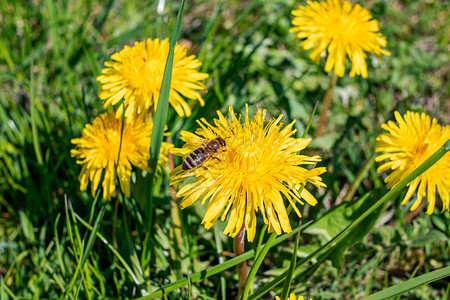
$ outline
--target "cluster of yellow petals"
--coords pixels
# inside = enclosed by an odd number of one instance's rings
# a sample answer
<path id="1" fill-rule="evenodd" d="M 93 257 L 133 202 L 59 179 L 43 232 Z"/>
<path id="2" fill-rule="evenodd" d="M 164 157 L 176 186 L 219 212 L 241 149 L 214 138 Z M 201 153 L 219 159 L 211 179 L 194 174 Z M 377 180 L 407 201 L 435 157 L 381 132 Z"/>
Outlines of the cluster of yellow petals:
<path id="1" fill-rule="evenodd" d="M 169 50 L 169 40 L 147 39 L 147 41 L 137 42 L 133 47 L 125 46 L 123 50 L 110 56 L 113 61 L 107 61 L 101 75 L 96 78 L 101 84 L 100 98 L 104 103 L 105 108 L 118 103 L 124 98 L 126 120 L 132 120 L 135 116 L 156 108 L 159 97 L 164 71 Z M 199 72 L 195 70 L 201 66 L 201 62 L 193 55 L 186 56 L 186 47 L 176 44 L 174 51 L 174 55 L 169 103 L 180 116 L 190 116 L 191 110 L 188 104 L 182 97 L 199 101 L 201 105 L 205 105 L 200 92 L 205 90 L 204 80 L 208 78 L 208 74 Z M 121 118 L 123 109 L 121 105 L 117 110 L 116 117 Z"/>
<path id="2" fill-rule="evenodd" d="M 373 19 L 369 11 L 358 4 L 354 4 L 343 0 L 329 0 L 320 2 L 314 1 L 307 1 L 307 6 L 299 6 L 297 10 L 291 11 L 295 18 L 291 21 L 293 26 L 290 31 L 295 32 L 298 38 L 303 40 L 299 46 L 307 50 L 313 49 L 309 57 L 317 63 L 322 53 L 326 50 L 328 55 L 325 67 L 326 72 L 333 70 L 337 76 L 344 77 L 345 69 L 345 63 L 346 55 L 350 59 L 352 66 L 349 76 L 360 75 L 367 79 L 366 51 L 380 57 L 383 55 L 390 55 L 388 51 L 380 48 L 386 46 L 386 40 L 379 31 L 378 21 Z"/>
<path id="3" fill-rule="evenodd" d="M 103 174 L 104 176 L 102 185 L 103 189 L 103 199 L 110 200 L 115 190 L 115 183 L 114 183 L 116 172 L 120 183 L 121 188 L 126 197 L 130 197 L 130 182 L 132 166 L 135 166 L 143 170 L 150 171 L 148 167 L 149 150 L 152 127 L 153 122 L 141 115 L 130 122 L 124 122 L 122 131 L 122 119 L 116 119 L 114 110 L 102 114 L 95 119 L 92 124 L 87 124 L 83 130 L 80 138 L 72 139 L 72 143 L 76 145 L 76 148 L 71 150 L 71 156 L 77 158 L 77 163 L 83 166 L 79 178 L 81 191 L 85 191 L 89 182 L 91 182 L 91 190 L 93 197 L 98 187 Z M 167 143 L 162 143 L 161 149 L 161 153 L 158 164 L 160 168 L 167 166 L 168 161 L 167 157 L 168 151 L 171 145 Z"/>
<path id="4" fill-rule="evenodd" d="M 388 188 L 392 188 L 424 162 L 450 139 L 450 126 L 441 126 L 436 119 L 431 120 L 429 116 L 424 113 L 421 114 L 409 111 L 402 117 L 399 112 L 395 112 L 396 125 L 392 120 L 381 126 L 386 132 L 379 135 L 376 140 L 376 152 L 386 152 L 377 157 L 376 161 L 390 160 L 380 166 L 377 171 L 380 173 L 390 169 L 394 172 L 387 176 L 385 180 Z M 434 211 L 437 189 L 443 204 L 443 210 L 449 210 L 450 190 L 450 151 L 426 171 L 411 182 L 406 195 L 401 204 L 406 204 L 411 198 L 414 192 L 417 190 L 417 198 L 410 210 L 415 210 L 420 204 L 423 198 L 426 197 L 428 201 L 427 215 Z"/>
<path id="5" fill-rule="evenodd" d="M 287 300 L 304 300 L 304 297 L 302 296 L 298 296 L 298 297 L 293 293 L 291 293 Z M 278 295 L 277 297 L 276 295 L 275 300 L 281 300 L 281 299 Z M 309 299 L 312 300 L 312 298 Z"/>
<path id="6" fill-rule="evenodd" d="M 283 128 L 281 121 L 282 115 L 264 125 L 266 111 L 259 110 L 250 122 L 247 110 L 243 124 L 230 106 L 229 112 L 231 117 L 230 122 L 218 111 L 218 119 L 214 120 L 214 125 L 209 124 L 204 118 L 197 122 L 201 126 L 194 134 L 186 131 L 181 131 L 181 140 L 186 142 L 183 147 L 170 149 L 172 153 L 185 158 L 194 150 L 210 140 L 220 137 L 225 140 L 227 146 L 221 149 L 199 167 L 184 171 L 180 165 L 171 172 L 177 175 L 171 180 L 171 184 L 176 184 L 194 175 L 195 179 L 180 189 L 177 196 L 183 198 L 180 205 L 183 209 L 201 199 L 203 205 L 208 198 L 209 203 L 202 223 L 208 230 L 222 214 L 222 222 L 230 215 L 224 233 L 235 237 L 245 223 L 247 238 L 250 242 L 254 239 L 256 227 L 256 212 L 261 211 L 264 222 L 269 225 L 269 232 L 274 230 L 279 234 L 292 231 L 283 198 L 283 195 L 293 207 L 299 217 L 302 215 L 296 206 L 296 202 L 303 204 L 302 198 L 309 204 L 314 206 L 318 201 L 305 188 L 299 191 L 300 187 L 307 181 L 318 188 L 326 186 L 318 176 L 325 172 L 325 168 L 305 169 L 299 165 L 314 165 L 321 160 L 319 156 L 308 157 L 297 153 L 302 150 L 310 143 L 311 139 L 294 138 L 293 122 Z"/>

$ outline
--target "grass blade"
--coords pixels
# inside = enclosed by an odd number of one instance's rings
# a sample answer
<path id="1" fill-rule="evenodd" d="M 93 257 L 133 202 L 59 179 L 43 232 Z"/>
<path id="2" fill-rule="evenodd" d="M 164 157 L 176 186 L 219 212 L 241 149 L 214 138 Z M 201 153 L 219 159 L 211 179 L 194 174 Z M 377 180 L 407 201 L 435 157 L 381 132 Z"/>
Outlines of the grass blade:
<path id="1" fill-rule="evenodd" d="M 241 299 L 247 299 L 249 294 L 252 283 L 257 271 L 262 263 L 265 257 L 272 245 L 278 233 L 274 232 L 273 232 L 264 246 L 262 250 L 256 259 L 249 273 L 244 289 Z"/>
<path id="2" fill-rule="evenodd" d="M 15 73 L 16 69 L 15 70 L 15 65 L 11 57 L 10 53 L 3 42 L 1 38 L 0 41 L 0 53 L 3 54 L 3 58 L 4 58 L 8 66 L 12 73 Z"/>
<path id="3" fill-rule="evenodd" d="M 106 238 L 101 234 L 98 231 L 96 234 L 102 241 L 111 251 L 122 264 L 125 269 L 129 274 L 131 278 L 136 285 L 141 285 L 144 281 L 140 274 L 135 274 L 132 269 L 127 263 L 125 259 L 121 256 L 119 252 L 114 248 L 112 244 L 108 242 Z M 76 219 L 84 226 L 88 229 L 92 231 L 93 227 L 79 216 L 75 214 Z"/>
<path id="4" fill-rule="evenodd" d="M 373 300 L 386 299 L 391 298 L 397 295 L 401 295 L 403 293 L 418 287 L 438 280 L 446 277 L 450 276 L 450 266 L 437 270 L 431 272 L 409 280 L 403 282 L 393 286 L 371 295 L 362 299 L 367 300 Z"/>
<path id="5" fill-rule="evenodd" d="M 153 222 L 152 218 L 153 210 L 153 206 L 152 199 L 154 186 L 153 182 L 156 168 L 161 146 L 168 112 L 169 98 L 171 83 L 172 72 L 174 52 L 175 45 L 179 34 L 184 6 L 185 1 L 182 0 L 175 25 L 171 35 L 169 52 L 166 64 L 159 98 L 155 114 L 153 120 L 153 126 L 150 147 L 150 162 L 149 166 L 153 171 L 148 180 L 146 198 L 146 215 L 147 219 L 146 234 L 144 242 L 142 258 L 142 268 L 146 269 L 149 264 L 151 256 L 151 238 Z"/>
<path id="6" fill-rule="evenodd" d="M 33 145 L 38 165 L 42 165 L 43 163 L 43 159 L 41 150 L 39 142 L 39 137 L 37 121 L 38 116 L 37 113 L 37 109 L 38 101 L 35 97 L 35 82 L 33 72 L 31 72 L 30 75 L 30 100 L 31 108 L 30 106 L 31 121 L 33 144 Z M 32 67 L 33 65 L 33 60 L 32 62 Z"/>
<path id="7" fill-rule="evenodd" d="M 105 205 L 103 202 L 100 211 L 94 224 L 92 232 L 91 232 L 87 243 L 83 251 L 80 261 L 77 266 L 77 268 L 69 285 L 67 289 L 65 290 L 63 298 L 67 297 L 68 294 L 72 288 L 78 276 L 79 271 L 82 270 L 82 269 L 93 246 L 98 230 L 103 219 L 103 216 L 105 212 Z M 96 197 L 97 199 L 100 195 L 100 189 L 97 193 Z"/>
<path id="8" fill-rule="evenodd" d="M 298 246 L 300 235 L 300 230 L 298 230 L 297 233 L 293 251 L 289 268 L 287 272 L 287 274 L 281 297 L 282 300 L 288 299 L 287 298 L 290 288 L 292 281 L 294 270 L 296 265 L 297 255 Z M 300 228 L 301 224 L 300 222 L 299 226 Z"/>
<path id="9" fill-rule="evenodd" d="M 93 246 L 93 244 L 96 238 L 96 233 L 98 232 L 101 222 L 102 222 L 105 211 L 105 207 L 106 207 L 104 203 L 103 202 L 100 211 L 94 224 L 92 232 L 90 234 L 85 250 L 83 251 L 83 255 L 81 259 L 81 268 L 83 267 L 91 250 Z"/>
<path id="10" fill-rule="evenodd" d="M 315 113 L 317 109 L 319 102 L 320 101 L 316 101 L 315 105 L 312 112 L 310 116 L 310 118 L 308 122 L 306 127 L 302 136 L 302 138 L 306 138 L 308 132 L 312 123 L 313 119 L 313 118 L 315 115 Z"/>
<path id="11" fill-rule="evenodd" d="M 264 239 L 265 233 L 267 232 L 268 224 L 265 224 L 261 230 L 260 236 L 257 244 L 255 257 L 258 257 L 262 248 L 261 246 Z"/>
<path id="12" fill-rule="evenodd" d="M 59 214 L 58 214 L 55 221 L 54 226 L 54 232 L 56 249 L 57 259 L 58 262 L 63 276 L 65 276 L 66 272 L 66 269 L 63 258 L 63 250 L 60 243 L 57 229 L 59 221 L 61 215 Z"/>

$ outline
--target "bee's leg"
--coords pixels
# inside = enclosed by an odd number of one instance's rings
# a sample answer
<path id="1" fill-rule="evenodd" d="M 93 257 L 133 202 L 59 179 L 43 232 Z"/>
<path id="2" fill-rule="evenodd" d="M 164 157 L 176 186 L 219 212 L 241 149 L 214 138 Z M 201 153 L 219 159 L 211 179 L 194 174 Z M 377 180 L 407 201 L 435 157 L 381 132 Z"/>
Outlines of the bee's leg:
<path id="1" fill-rule="evenodd" d="M 213 156 L 212 157 L 212 158 L 218 160 L 220 162 L 222 161 L 217 157 Z"/>
<path id="2" fill-rule="evenodd" d="M 209 169 L 205 166 L 202 166 L 203 170 L 207 170 Z"/>

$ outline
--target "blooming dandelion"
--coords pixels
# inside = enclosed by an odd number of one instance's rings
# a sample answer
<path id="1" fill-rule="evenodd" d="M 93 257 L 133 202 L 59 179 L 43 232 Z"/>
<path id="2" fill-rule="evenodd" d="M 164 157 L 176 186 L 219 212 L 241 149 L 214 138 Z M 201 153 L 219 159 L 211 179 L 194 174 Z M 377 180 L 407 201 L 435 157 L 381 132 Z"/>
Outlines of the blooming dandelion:
<path id="1" fill-rule="evenodd" d="M 329 0 L 320 2 L 312 1 L 307 1 L 307 6 L 299 6 L 297 10 L 292 11 L 294 17 L 290 31 L 296 33 L 297 37 L 301 40 L 300 47 L 306 50 L 313 49 L 309 57 L 318 63 L 321 53 L 327 50 L 328 54 L 325 67 L 326 72 L 333 70 L 337 76 L 344 77 L 345 69 L 345 61 L 346 55 L 350 59 L 352 66 L 349 76 L 360 75 L 365 78 L 367 78 L 366 52 L 374 54 L 380 58 L 383 55 L 390 55 L 389 51 L 380 48 L 386 46 L 386 40 L 379 31 L 378 21 L 373 19 L 369 11 L 358 4 L 354 4 L 341 0 Z"/>
<path id="2" fill-rule="evenodd" d="M 113 111 L 107 113 L 103 113 L 94 120 L 92 124 L 87 124 L 83 130 L 80 138 L 72 139 L 72 143 L 76 145 L 76 149 L 71 149 L 71 156 L 77 158 L 77 163 L 82 165 L 82 169 L 79 177 L 81 191 L 85 191 L 89 182 L 91 182 L 91 192 L 94 197 L 103 173 L 104 177 L 102 185 L 103 189 L 103 198 L 109 201 L 115 190 L 115 185 L 114 183 L 116 171 L 120 184 L 120 186 L 126 197 L 130 197 L 130 182 L 132 165 L 147 171 L 152 171 L 148 169 L 149 149 L 152 127 L 152 123 L 144 118 L 143 114 L 140 117 L 134 118 L 132 122 L 125 122 L 122 135 L 122 119 L 115 118 L 115 112 Z M 168 161 L 167 157 L 168 151 L 171 145 L 163 142 L 161 148 L 161 153 L 159 161 L 159 168 L 166 166 Z"/>
<path id="3" fill-rule="evenodd" d="M 169 50 L 169 40 L 147 39 L 147 41 L 137 42 L 133 47 L 125 46 L 123 50 L 110 56 L 113 61 L 107 61 L 101 75 L 96 78 L 101 84 L 101 91 L 99 95 L 106 110 L 108 106 L 117 104 L 124 98 L 125 110 L 125 116 L 130 120 L 147 110 L 156 108 L 159 97 L 164 71 Z M 200 92 L 205 90 L 204 80 L 208 78 L 208 74 L 199 72 L 195 69 L 201 66 L 201 62 L 193 55 L 186 56 L 186 47 L 176 44 L 174 52 L 171 86 L 169 97 L 170 104 L 180 116 L 190 116 L 191 110 L 188 104 L 183 97 L 194 100 L 198 100 L 203 107 L 204 103 Z M 123 108 L 119 107 L 116 114 L 116 118 L 121 118 Z"/>
<path id="4" fill-rule="evenodd" d="M 386 152 L 376 158 L 376 162 L 388 160 L 377 169 L 378 174 L 391 169 L 393 172 L 386 177 L 385 181 L 389 190 L 395 186 L 424 162 L 450 139 L 450 126 L 443 126 L 439 125 L 436 119 L 430 120 L 430 117 L 424 113 L 421 114 L 409 111 L 403 117 L 397 112 L 395 112 L 395 118 L 398 124 L 390 121 L 386 124 L 382 124 L 382 128 L 387 131 L 379 135 L 376 140 L 376 152 Z M 432 214 L 435 206 L 436 196 L 436 190 L 438 191 L 443 204 L 443 210 L 449 210 L 450 190 L 450 153 L 447 153 L 431 167 L 408 184 L 409 188 L 401 204 L 406 204 L 411 198 L 414 192 L 417 190 L 417 198 L 411 208 L 411 210 L 415 210 L 420 204 L 423 198 L 426 197 L 428 201 L 428 205 L 427 214 Z"/>
<path id="5" fill-rule="evenodd" d="M 302 215 L 294 203 L 298 202 L 304 204 L 303 200 L 313 206 L 318 202 L 306 189 L 298 190 L 307 180 L 318 188 L 326 186 L 319 175 L 327 172 L 325 168 L 304 169 L 301 165 L 313 165 L 321 160 L 319 156 L 308 157 L 297 153 L 302 150 L 310 143 L 311 139 L 292 138 L 296 131 L 293 127 L 294 122 L 284 127 L 280 122 L 282 115 L 264 125 L 265 111 L 259 110 L 250 122 L 247 109 L 243 124 L 230 106 L 230 122 L 218 111 L 218 117 L 211 126 L 204 118 L 197 122 L 201 127 L 194 133 L 182 131 L 181 138 L 185 143 L 182 148 L 173 148 L 170 152 L 185 158 L 196 149 L 204 147 L 211 140 L 223 139 L 225 145 L 220 144 L 215 152 L 199 166 L 184 170 L 182 166 L 175 168 L 172 173 L 177 175 L 170 181 L 172 185 L 194 175 L 194 180 L 180 189 L 176 196 L 182 198 L 180 205 L 182 209 L 202 199 L 202 205 L 210 199 L 202 223 L 208 230 L 220 216 L 222 221 L 228 220 L 224 233 L 234 238 L 244 225 L 248 233 L 247 237 L 248 241 L 254 240 L 256 229 L 256 212 L 261 211 L 264 222 L 269 225 L 269 232 L 274 231 L 278 234 L 292 231 L 283 198 L 287 199 L 299 217 Z"/>
<path id="6" fill-rule="evenodd" d="M 304 297 L 303 296 L 295 297 L 297 296 L 293 293 L 291 293 L 288 299 L 289 300 L 304 300 Z M 277 297 L 276 295 L 275 300 L 281 300 L 281 299 L 278 295 Z M 309 299 L 312 300 L 312 298 Z"/>

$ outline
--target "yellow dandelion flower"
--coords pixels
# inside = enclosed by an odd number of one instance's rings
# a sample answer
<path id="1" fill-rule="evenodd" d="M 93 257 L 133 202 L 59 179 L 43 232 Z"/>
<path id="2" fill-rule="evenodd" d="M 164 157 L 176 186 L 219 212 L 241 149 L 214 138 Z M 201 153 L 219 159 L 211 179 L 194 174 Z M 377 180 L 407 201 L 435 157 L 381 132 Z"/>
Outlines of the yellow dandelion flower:
<path id="1" fill-rule="evenodd" d="M 382 128 L 388 132 L 383 133 L 378 136 L 376 140 L 376 152 L 387 152 L 376 157 L 377 162 L 390 159 L 377 169 L 378 174 L 389 169 L 394 171 L 386 177 L 385 181 L 389 190 L 395 186 L 445 144 L 450 138 L 450 126 L 443 126 L 439 125 L 436 119 L 430 120 L 430 117 L 424 113 L 421 114 L 409 111 L 403 117 L 397 112 L 395 112 L 395 118 L 398 125 L 391 121 L 386 124 L 382 124 Z M 431 214 L 435 208 L 436 188 L 443 203 L 443 210 L 449 210 L 450 190 L 450 153 L 447 153 L 430 168 L 408 184 L 409 187 L 405 197 L 402 202 L 404 206 L 409 200 L 417 189 L 417 198 L 410 210 L 415 210 L 419 205 L 424 197 L 428 199 L 428 204 L 427 214 Z"/>
<path id="2" fill-rule="evenodd" d="M 293 16 L 291 32 L 296 32 L 297 37 L 302 40 L 300 47 L 307 50 L 313 49 L 310 55 L 311 59 L 318 63 L 321 53 L 327 50 L 328 56 L 325 67 L 325 71 L 329 72 L 334 69 L 335 74 L 340 77 L 344 76 L 345 70 L 345 61 L 346 55 L 350 59 L 352 66 L 349 76 L 353 77 L 355 74 L 367 78 L 366 52 L 374 54 L 380 58 L 383 55 L 390 55 L 389 51 L 380 48 L 386 46 L 386 40 L 379 31 L 378 21 L 373 19 L 370 12 L 358 4 L 354 4 L 341 0 L 329 0 L 320 2 L 312 1 L 307 1 L 307 6 L 299 6 L 297 10 L 292 11 Z"/>
<path id="3" fill-rule="evenodd" d="M 288 200 L 300 218 L 301 214 L 295 205 L 296 201 L 304 205 L 302 199 L 314 206 L 318 201 L 305 189 L 299 192 L 299 187 L 307 181 L 319 188 L 325 185 L 318 176 L 326 171 L 325 167 L 306 169 L 300 165 L 313 165 L 321 160 L 319 156 L 308 157 L 297 153 L 310 143 L 311 139 L 294 138 L 293 122 L 285 127 L 280 122 L 282 115 L 264 125 L 265 111 L 259 110 L 250 122 L 247 109 L 243 125 L 230 106 L 229 112 L 232 118 L 229 122 L 218 110 L 218 119 L 214 120 L 215 127 L 202 118 L 198 123 L 201 127 L 194 134 L 186 131 L 181 132 L 181 140 L 186 142 L 183 147 L 170 149 L 172 153 L 185 158 L 196 149 L 204 147 L 209 141 L 219 138 L 223 139 L 225 146 L 216 147 L 217 151 L 199 167 L 185 170 L 180 165 L 171 172 L 176 175 L 171 181 L 172 185 L 194 175 L 194 180 L 180 189 L 176 196 L 182 198 L 180 205 L 182 209 L 202 199 L 202 206 L 208 198 L 209 203 L 202 223 L 208 230 L 222 214 L 221 220 L 225 221 L 229 214 L 228 223 L 223 233 L 235 237 L 244 224 L 248 233 L 247 240 L 253 241 L 256 230 L 256 212 L 260 210 L 265 223 L 269 225 L 269 232 L 275 231 L 279 234 L 292 231 L 282 196 Z M 203 155 L 201 150 L 196 156 Z"/>
<path id="4" fill-rule="evenodd" d="M 304 300 L 304 297 L 303 296 L 299 296 L 298 299 L 294 293 L 291 293 L 288 299 L 289 300 Z M 281 300 L 279 296 L 277 296 L 276 295 L 275 300 Z M 309 299 L 312 300 L 312 298 Z"/>
<path id="5" fill-rule="evenodd" d="M 74 139 L 71 142 L 76 145 L 76 148 L 71 150 L 71 156 L 77 158 L 77 163 L 82 165 L 82 169 L 79 177 L 81 191 L 85 191 L 90 180 L 91 184 L 91 192 L 94 197 L 103 173 L 103 198 L 109 201 L 115 190 L 114 180 L 115 180 L 116 169 L 121 188 L 127 198 L 130 196 L 130 178 L 133 165 L 147 171 L 150 171 L 148 167 L 149 149 L 152 127 L 152 122 L 145 120 L 144 114 L 130 122 L 125 122 L 123 129 L 122 142 L 121 144 L 122 119 L 115 118 L 115 111 L 102 114 L 95 119 L 92 124 L 87 124 L 81 133 L 82 137 Z M 161 148 L 161 155 L 158 163 L 160 170 L 167 165 L 168 160 L 167 157 L 168 151 L 171 145 L 163 142 Z"/>
<path id="6" fill-rule="evenodd" d="M 125 104 L 125 116 L 131 121 L 134 117 L 150 109 L 156 109 L 168 54 L 169 50 L 169 40 L 147 39 L 147 41 L 137 42 L 133 47 L 125 46 L 123 50 L 110 56 L 113 61 L 107 61 L 101 75 L 96 78 L 101 84 L 101 91 L 99 95 L 105 108 L 116 104 L 123 99 Z M 195 69 L 201 66 L 201 62 L 193 55 L 186 56 L 186 47 L 176 44 L 174 51 L 174 55 L 169 103 L 180 116 L 190 116 L 192 110 L 182 96 L 189 99 L 198 100 L 203 107 L 204 103 L 200 91 L 205 90 L 204 80 L 208 78 L 208 74 L 199 72 Z M 122 107 L 118 107 L 116 118 L 122 118 Z"/>

